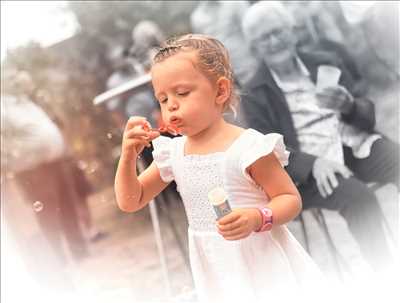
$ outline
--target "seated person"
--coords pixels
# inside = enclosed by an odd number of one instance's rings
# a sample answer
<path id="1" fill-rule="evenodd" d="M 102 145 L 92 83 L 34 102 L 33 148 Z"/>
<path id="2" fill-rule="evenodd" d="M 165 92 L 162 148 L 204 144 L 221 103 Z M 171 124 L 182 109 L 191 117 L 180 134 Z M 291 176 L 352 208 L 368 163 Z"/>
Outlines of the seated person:
<path id="1" fill-rule="evenodd" d="M 296 48 L 301 57 L 307 57 L 310 61 L 314 58 L 321 58 L 320 60 L 324 60 L 331 64 L 334 62 L 334 66 L 340 66 L 342 75 L 345 79 L 346 85 L 352 95 L 356 97 L 365 96 L 367 92 L 367 82 L 363 79 L 355 61 L 353 59 L 343 44 L 336 42 L 325 37 L 321 37 L 315 34 L 315 30 L 313 25 L 310 21 L 311 17 L 306 14 L 294 14 L 293 12 L 294 22 L 293 29 L 295 34 L 297 43 Z M 289 8 L 294 8 L 289 6 Z"/>
<path id="2" fill-rule="evenodd" d="M 247 10 L 242 23 L 243 31 L 253 51 L 262 61 L 254 77 L 244 85 L 242 104 L 249 126 L 264 133 L 277 132 L 283 134 L 287 145 L 291 151 L 288 172 L 295 181 L 302 196 L 304 208 L 317 207 L 333 210 L 338 210 L 347 222 L 350 231 L 359 245 L 363 255 L 376 271 L 389 267 L 393 260 L 386 241 L 382 221 L 383 215 L 374 192 L 368 188 L 366 182 L 393 183 L 398 187 L 398 164 L 396 160 L 399 148 L 395 143 L 374 132 L 375 117 L 373 104 L 368 100 L 351 96 L 345 74 L 340 80 L 340 84 L 316 93 L 315 83 L 318 66 L 322 64 L 336 65 L 339 69 L 342 60 L 328 60 L 341 54 L 337 53 L 331 56 L 318 56 L 318 52 L 312 56 L 304 56 L 297 51 L 295 35 L 293 29 L 293 17 L 279 2 L 258 2 Z M 343 126 L 347 128 L 346 132 L 340 132 Z"/>
<path id="3" fill-rule="evenodd" d="M 156 52 L 156 48 L 165 40 L 163 32 L 157 23 L 149 20 L 143 20 L 137 23 L 132 31 L 132 39 L 134 43 L 129 52 L 130 59 L 136 59 L 142 66 L 138 71 L 143 71 L 139 73 L 147 73 L 150 68 L 152 59 Z"/>

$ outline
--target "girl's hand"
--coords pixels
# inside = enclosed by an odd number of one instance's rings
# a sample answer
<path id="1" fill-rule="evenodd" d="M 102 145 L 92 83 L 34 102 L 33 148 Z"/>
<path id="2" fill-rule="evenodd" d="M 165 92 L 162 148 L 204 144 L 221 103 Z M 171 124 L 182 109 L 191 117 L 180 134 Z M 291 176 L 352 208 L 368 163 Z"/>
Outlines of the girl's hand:
<path id="1" fill-rule="evenodd" d="M 244 238 L 248 236 L 254 231 L 259 229 L 262 223 L 262 218 L 260 213 L 258 209 L 254 208 L 248 208 L 246 209 L 235 209 L 229 214 L 218 220 L 217 223 L 218 232 L 227 240 L 238 240 Z"/>
<path id="2" fill-rule="evenodd" d="M 152 128 L 146 118 L 137 116 L 132 116 L 134 117 L 130 117 L 127 123 L 123 134 L 121 158 L 130 159 L 135 159 L 143 150 L 145 146 L 150 146 L 150 141 L 161 135 L 158 131 L 148 130 Z"/>

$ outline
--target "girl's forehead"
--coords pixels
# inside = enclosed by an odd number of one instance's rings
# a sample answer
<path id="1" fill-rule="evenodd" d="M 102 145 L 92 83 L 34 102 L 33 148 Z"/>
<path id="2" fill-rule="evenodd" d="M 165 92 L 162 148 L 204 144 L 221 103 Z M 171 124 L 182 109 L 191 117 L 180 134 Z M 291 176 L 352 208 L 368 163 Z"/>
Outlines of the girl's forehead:
<path id="1" fill-rule="evenodd" d="M 156 63 L 152 68 L 152 73 L 161 71 L 166 70 L 183 69 L 188 69 L 188 71 L 194 69 L 196 69 L 196 65 L 198 61 L 197 54 L 195 51 L 181 51 L 166 58 L 160 62 Z"/>
<path id="2" fill-rule="evenodd" d="M 151 71 L 153 82 L 160 83 L 166 82 L 170 83 L 175 80 L 186 79 L 199 79 L 200 77 L 204 77 L 200 69 L 196 64 L 198 60 L 196 52 L 180 52 L 169 57 L 160 62 L 154 64 Z"/>

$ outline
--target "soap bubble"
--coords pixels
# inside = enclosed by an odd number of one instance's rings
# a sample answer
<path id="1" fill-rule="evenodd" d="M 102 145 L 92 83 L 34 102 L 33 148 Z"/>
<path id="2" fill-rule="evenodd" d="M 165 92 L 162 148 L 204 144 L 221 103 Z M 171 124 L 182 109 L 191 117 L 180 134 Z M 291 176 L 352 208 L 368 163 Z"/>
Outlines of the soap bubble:
<path id="1" fill-rule="evenodd" d="M 38 201 L 36 201 L 33 203 L 33 207 L 34 211 L 39 212 L 43 209 L 44 206 L 42 202 Z"/>
<path id="2" fill-rule="evenodd" d="M 86 170 L 88 167 L 88 163 L 85 161 L 82 160 L 78 161 L 78 167 L 82 170 Z"/>

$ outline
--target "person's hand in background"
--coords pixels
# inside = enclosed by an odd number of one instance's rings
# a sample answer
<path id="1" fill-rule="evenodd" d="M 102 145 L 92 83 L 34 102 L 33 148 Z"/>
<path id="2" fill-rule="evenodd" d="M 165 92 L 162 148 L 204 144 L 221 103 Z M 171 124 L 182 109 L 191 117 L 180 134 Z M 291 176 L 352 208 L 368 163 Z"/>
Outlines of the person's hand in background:
<path id="1" fill-rule="evenodd" d="M 349 114 L 351 111 L 353 105 L 354 99 L 348 90 L 344 87 L 340 85 L 330 86 L 316 92 L 316 96 L 318 100 L 321 107 L 332 109 L 344 114 Z"/>
<path id="2" fill-rule="evenodd" d="M 312 171 L 312 174 L 316 181 L 318 189 L 321 195 L 325 198 L 331 195 L 333 191 L 339 184 L 336 174 L 341 174 L 344 178 L 348 178 L 353 175 L 353 174 L 349 168 L 339 163 L 325 159 L 320 157 L 315 160 Z"/>

